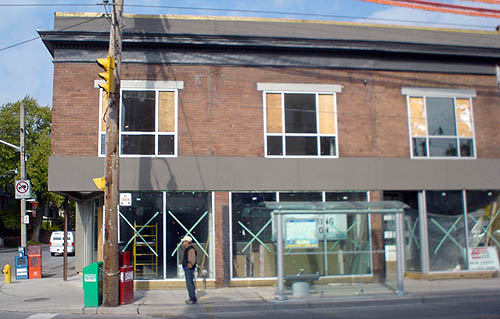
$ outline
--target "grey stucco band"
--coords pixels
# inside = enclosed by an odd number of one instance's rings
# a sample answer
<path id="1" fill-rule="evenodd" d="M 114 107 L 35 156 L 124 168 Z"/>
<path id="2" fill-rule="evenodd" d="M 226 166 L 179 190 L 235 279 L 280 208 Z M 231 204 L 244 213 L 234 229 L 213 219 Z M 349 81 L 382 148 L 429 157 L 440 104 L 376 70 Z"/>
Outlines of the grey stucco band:
<path id="1" fill-rule="evenodd" d="M 181 190 L 192 191 L 331 191 L 350 190 L 475 190 L 500 189 L 500 159 L 442 160 L 419 160 L 392 158 L 289 159 L 226 157 L 184 157 L 180 158 L 120 158 L 120 190 L 127 191 Z M 104 176 L 104 157 L 49 157 L 49 191 L 60 192 L 94 192 L 98 190 L 91 178 Z"/>

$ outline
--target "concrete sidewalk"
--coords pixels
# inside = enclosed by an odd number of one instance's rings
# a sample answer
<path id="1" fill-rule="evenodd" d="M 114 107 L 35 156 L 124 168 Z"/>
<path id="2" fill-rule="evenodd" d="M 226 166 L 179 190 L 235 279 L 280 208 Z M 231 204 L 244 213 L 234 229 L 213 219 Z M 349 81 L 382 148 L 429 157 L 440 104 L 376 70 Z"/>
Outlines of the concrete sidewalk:
<path id="1" fill-rule="evenodd" d="M 448 298 L 462 298 L 496 295 L 500 297 L 500 278 L 482 279 L 458 279 L 429 281 L 405 278 L 405 296 L 397 296 L 389 286 L 380 284 L 363 283 L 316 285 L 310 289 L 310 296 L 297 298 L 291 296 L 291 288 L 286 290 L 288 301 L 275 301 L 276 287 L 238 287 L 198 289 L 199 304 L 195 305 L 186 305 L 183 300 L 187 299 L 187 289 L 146 290 L 135 290 L 133 303 L 116 307 L 84 308 L 83 303 L 82 276 L 73 276 L 64 281 L 60 278 L 48 278 L 25 280 L 14 280 L 11 284 L 5 285 L 2 278 L 0 282 L 0 311 L 71 314 L 96 314 L 111 315 L 115 314 L 176 315 L 187 313 L 209 313 L 260 310 L 324 307 L 343 307 L 382 304 L 438 302 Z M 197 286 L 203 286 L 200 281 Z"/>

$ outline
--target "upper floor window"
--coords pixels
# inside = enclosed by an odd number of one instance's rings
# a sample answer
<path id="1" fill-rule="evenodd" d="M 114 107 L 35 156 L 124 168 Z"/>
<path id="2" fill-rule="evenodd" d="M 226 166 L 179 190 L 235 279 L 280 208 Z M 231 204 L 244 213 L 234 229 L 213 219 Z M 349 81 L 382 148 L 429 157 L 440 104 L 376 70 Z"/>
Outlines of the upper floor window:
<path id="1" fill-rule="evenodd" d="M 417 88 L 402 88 L 402 94 L 407 95 L 407 103 L 409 119 L 411 158 L 447 158 L 451 157 L 470 158 L 475 158 L 475 149 L 472 110 L 472 97 L 475 97 L 475 91 L 467 90 L 443 89 Z"/>
<path id="2" fill-rule="evenodd" d="M 140 81 L 122 81 L 122 89 L 121 94 L 119 131 L 120 139 L 120 156 L 177 156 L 177 88 L 182 88 L 182 82 Z M 106 124 L 104 120 L 104 116 L 107 106 L 106 94 L 101 94 L 101 116 L 99 154 L 104 155 L 105 149 Z"/>
<path id="3" fill-rule="evenodd" d="M 340 86 L 336 85 L 269 83 L 258 83 L 258 90 L 264 91 L 264 109 L 265 151 L 266 157 L 288 157 L 292 156 L 299 157 L 338 157 L 338 152 L 336 108 L 336 93 L 341 91 Z"/>

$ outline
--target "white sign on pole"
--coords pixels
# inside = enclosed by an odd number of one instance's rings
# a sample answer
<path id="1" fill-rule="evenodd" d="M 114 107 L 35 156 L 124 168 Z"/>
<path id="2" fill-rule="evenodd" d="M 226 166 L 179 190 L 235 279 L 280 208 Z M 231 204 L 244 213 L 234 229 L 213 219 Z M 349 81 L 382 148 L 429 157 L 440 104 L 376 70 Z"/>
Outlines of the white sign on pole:
<path id="1" fill-rule="evenodd" d="M 131 206 L 132 204 L 132 194 L 130 193 L 120 193 L 120 206 Z"/>
<path id="2" fill-rule="evenodd" d="M 28 180 L 16 180 L 15 183 L 15 198 L 18 199 L 27 199 L 31 198 L 31 188 L 30 181 Z"/>

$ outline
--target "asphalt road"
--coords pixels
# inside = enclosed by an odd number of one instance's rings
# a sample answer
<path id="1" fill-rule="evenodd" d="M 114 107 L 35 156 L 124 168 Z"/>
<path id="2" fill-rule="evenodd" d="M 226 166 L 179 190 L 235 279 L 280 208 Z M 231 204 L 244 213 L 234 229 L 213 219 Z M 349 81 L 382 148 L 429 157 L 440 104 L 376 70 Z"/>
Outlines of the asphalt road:
<path id="1" fill-rule="evenodd" d="M 496 297 L 486 298 L 471 298 L 467 301 L 460 299 L 455 301 L 451 300 L 446 302 L 435 303 L 407 304 L 374 305 L 366 306 L 326 308 L 282 310 L 276 311 L 249 311 L 239 312 L 201 313 L 194 311 L 175 315 L 159 314 L 151 316 L 145 315 L 72 315 L 37 313 L 16 313 L 0 312 L 0 318 L 5 319 L 73 319 L 80 318 L 85 319 L 90 318 L 113 319 L 158 319 L 181 318 L 217 318 L 221 319 L 228 318 L 248 319 L 253 318 L 292 319 L 323 319 L 327 318 L 336 319 L 429 319 L 433 318 L 448 319 L 500 319 L 500 304 Z"/>

